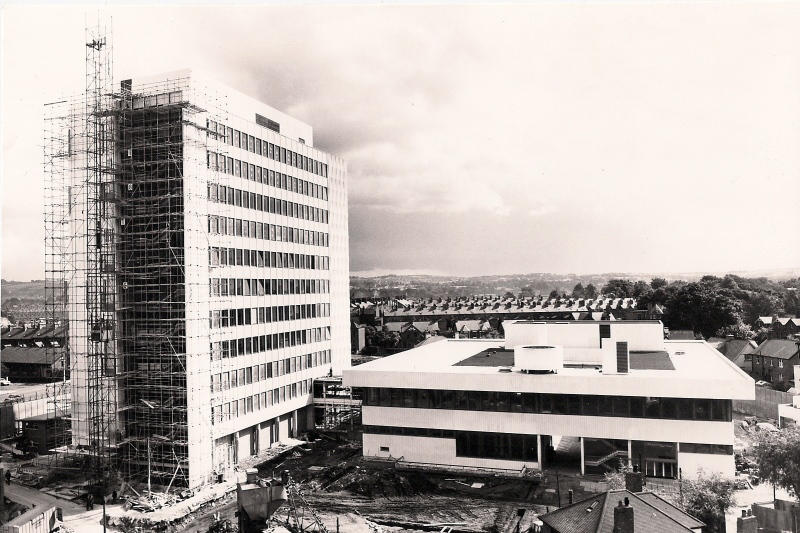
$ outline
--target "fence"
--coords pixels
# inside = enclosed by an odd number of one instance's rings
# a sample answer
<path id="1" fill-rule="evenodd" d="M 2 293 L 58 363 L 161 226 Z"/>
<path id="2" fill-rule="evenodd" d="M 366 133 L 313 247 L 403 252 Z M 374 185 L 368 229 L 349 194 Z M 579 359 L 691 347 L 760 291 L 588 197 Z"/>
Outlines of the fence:
<path id="1" fill-rule="evenodd" d="M 754 416 L 778 420 L 778 404 L 791 404 L 793 394 L 756 386 L 755 389 L 755 400 L 734 400 L 732 408 L 734 412 Z"/>
<path id="2" fill-rule="evenodd" d="M 753 503 L 751 507 L 753 513 L 757 518 L 759 530 L 772 531 L 788 531 L 797 532 L 798 510 L 793 502 L 785 502 L 777 499 L 773 504 L 763 504 Z"/>
<path id="3" fill-rule="evenodd" d="M 55 530 L 60 523 L 61 509 L 55 506 L 51 506 L 43 510 L 38 507 L 34 507 L 23 514 L 0 526 L 0 533 L 48 533 Z"/>

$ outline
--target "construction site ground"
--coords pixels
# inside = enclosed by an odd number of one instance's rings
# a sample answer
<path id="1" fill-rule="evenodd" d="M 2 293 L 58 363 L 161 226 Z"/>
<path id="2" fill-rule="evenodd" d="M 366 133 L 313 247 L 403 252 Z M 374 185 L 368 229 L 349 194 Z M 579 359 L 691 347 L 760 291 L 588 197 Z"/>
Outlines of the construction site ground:
<path id="1" fill-rule="evenodd" d="M 526 530 L 537 521 L 537 516 L 569 502 L 571 489 L 574 502 L 607 488 L 600 479 L 581 477 L 565 472 L 548 472 L 541 478 L 504 477 L 487 474 L 454 473 L 406 470 L 395 461 L 363 459 L 359 434 L 355 433 L 349 437 L 339 434 L 321 434 L 307 441 L 292 441 L 275 446 L 241 462 L 238 478 L 243 481 L 245 468 L 256 467 L 263 478 L 278 477 L 286 470 L 302 488 L 303 495 L 331 533 L 338 529 L 340 533 L 372 533 L 402 531 L 439 531 L 447 525 L 455 532 L 473 533 L 486 532 L 509 533 Z M 110 530 L 138 531 L 186 531 L 204 533 L 218 517 L 236 522 L 235 479 L 201 489 L 189 497 L 136 498 L 126 489 L 127 503 L 107 506 Z M 31 481 L 42 481 L 17 490 L 27 497 L 36 492 L 48 501 L 29 500 L 38 504 L 62 502 L 68 526 L 75 531 L 100 531 L 99 505 L 91 512 L 82 512 L 84 483 L 78 472 L 46 476 L 47 461 L 42 457 L 26 463 L 25 471 L 30 471 Z M 274 526 L 286 521 L 288 505 L 284 505 L 274 516 Z M 750 491 L 737 491 L 737 503 L 745 506 Z M 737 441 L 746 439 L 751 430 L 738 426 Z M 647 488 L 666 494 L 672 487 L 665 481 L 664 487 L 654 485 Z M 15 475 L 11 490 L 30 481 Z"/>
<path id="2" fill-rule="evenodd" d="M 437 531 L 448 525 L 455 531 L 470 532 L 496 531 L 501 532 L 526 531 L 539 514 L 555 508 L 559 494 L 553 479 L 536 480 L 399 470 L 393 462 L 367 460 L 362 457 L 360 444 L 356 441 L 339 441 L 327 437 L 293 448 L 290 452 L 257 465 L 261 477 L 279 477 L 285 469 L 302 485 L 304 496 L 331 532 L 337 530 L 337 519 L 340 533 L 361 533 L 378 529 L 392 530 Z M 570 487 L 576 500 L 594 491 L 563 475 L 559 481 L 562 503 L 566 503 Z M 183 524 L 183 531 L 205 531 L 214 519 L 211 512 Z M 235 502 L 231 500 L 215 508 L 214 513 L 235 522 Z M 285 521 L 287 513 L 282 508 L 275 517 L 278 522 Z"/>

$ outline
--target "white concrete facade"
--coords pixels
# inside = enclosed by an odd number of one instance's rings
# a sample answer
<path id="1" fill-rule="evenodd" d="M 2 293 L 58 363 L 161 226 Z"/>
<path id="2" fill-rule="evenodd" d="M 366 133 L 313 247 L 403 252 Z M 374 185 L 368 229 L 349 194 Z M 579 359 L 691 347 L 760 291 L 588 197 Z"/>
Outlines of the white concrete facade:
<path id="1" fill-rule="evenodd" d="M 204 456 L 197 462 L 201 475 L 209 472 L 224 473 L 243 458 L 280 440 L 297 435 L 298 429 L 308 425 L 306 411 L 299 411 L 312 403 L 311 380 L 350 366 L 349 331 L 349 266 L 346 167 L 343 160 L 313 147 L 313 129 L 308 125 L 252 98 L 192 72 L 197 99 L 208 98 L 199 106 L 210 111 L 206 118 L 233 131 L 326 165 L 327 175 L 321 175 L 232 144 L 218 137 L 207 142 L 206 149 L 241 163 L 282 174 L 327 189 L 325 198 L 315 197 L 300 190 L 270 185 L 248 178 L 209 168 L 205 152 L 198 160 L 203 163 L 198 169 L 199 203 L 208 206 L 200 210 L 211 215 L 325 234 L 327 245 L 260 239 L 255 236 L 235 236 L 204 232 L 198 234 L 205 243 L 198 244 L 201 269 L 208 278 L 316 279 L 328 283 L 326 293 L 211 296 L 207 308 L 199 313 L 207 319 L 211 310 L 329 305 L 329 316 L 214 328 L 208 329 L 208 320 L 199 321 L 206 332 L 199 337 L 204 344 L 204 360 L 210 363 L 198 376 L 208 412 L 199 416 L 213 424 L 197 424 L 197 433 L 206 441 L 199 448 Z M 326 211 L 329 219 L 322 222 L 208 201 L 206 187 L 210 183 Z M 274 266 L 209 265 L 208 247 L 229 248 L 311 256 L 328 258 L 328 269 L 278 268 Z M 226 358 L 208 357 L 208 344 L 232 339 L 274 335 L 289 332 L 312 329 L 322 331 L 321 337 L 301 344 Z M 208 386 L 214 377 L 271 364 L 276 367 L 295 359 L 289 371 L 231 388 Z M 280 134 L 256 122 L 256 114 L 279 124 Z M 308 354 L 319 354 L 312 366 L 305 366 Z M 239 403 L 239 416 L 232 415 L 234 403 Z M 201 223 L 208 224 L 207 217 L 200 216 Z M 227 416 L 227 405 L 231 405 L 231 415 Z"/>
<path id="2" fill-rule="evenodd" d="M 133 93 L 143 95 L 134 105 L 157 106 L 165 94 L 185 102 L 182 131 L 183 282 L 185 294 L 185 359 L 188 484 L 194 488 L 230 471 L 240 459 L 308 427 L 307 407 L 312 401 L 312 379 L 350 367 L 347 171 L 343 159 L 314 148 L 312 127 L 252 98 L 190 70 L 133 79 Z M 74 444 L 87 444 L 89 436 L 85 360 L 73 362 L 72 384 Z M 212 199 L 211 186 L 235 192 L 236 202 L 228 203 Z M 236 173 L 225 171 L 211 163 L 210 153 L 236 162 Z M 212 230 L 212 219 L 234 224 L 235 234 Z M 83 235 L 81 204 L 75 203 L 74 233 Z M 81 335 L 72 339 L 74 353 L 85 352 Z M 263 209 L 242 201 L 242 197 L 263 199 Z M 232 281 L 234 294 L 218 290 L 220 283 Z M 72 323 L 80 324 L 80 305 L 73 305 Z M 228 131 L 245 140 L 245 145 L 228 142 Z M 266 208 L 268 198 L 281 208 L 274 213 Z M 211 261 L 230 252 L 232 261 Z M 258 181 L 250 171 L 256 167 L 264 178 Z M 72 302 L 81 302 L 81 292 L 75 289 Z M 231 310 L 233 318 L 220 321 L 219 316 Z M 267 148 L 278 151 L 279 157 L 267 157 Z M 278 177 L 277 181 L 267 182 L 267 171 Z M 85 240 L 78 239 L 75 247 L 85 247 Z M 241 261 L 248 252 L 254 261 Z M 241 285 L 253 285 L 241 294 Z M 244 324 L 237 313 L 249 318 Z M 216 132 L 225 127 L 224 137 Z M 254 231 L 240 231 L 246 225 Z M 257 152 L 253 141 L 261 143 Z"/>
<path id="3" fill-rule="evenodd" d="M 563 437 L 573 437 L 580 451 L 574 467 L 585 473 L 589 465 L 600 468 L 607 451 L 614 457 L 622 456 L 665 477 L 694 477 L 700 468 L 733 477 L 735 470 L 732 451 L 734 440 L 731 399 L 753 399 L 753 380 L 703 341 L 664 341 L 661 322 L 610 323 L 601 339 L 598 323 L 537 323 L 522 321 L 508 325 L 506 340 L 445 340 L 365 364 L 344 372 L 344 385 L 363 388 L 365 402 L 362 408 L 364 456 L 394 457 L 413 462 L 503 469 L 546 468 L 553 453 L 542 452 L 542 441 L 557 442 Z M 551 373 L 526 373 L 511 362 L 518 346 L 558 346 L 564 350 L 564 366 Z M 629 342 L 630 370 L 609 372 L 606 352 L 618 342 Z M 459 440 L 466 451 L 470 435 L 501 440 L 501 450 L 480 441 L 491 453 L 458 452 Z M 512 454 L 514 446 L 533 447 L 530 438 L 520 441 L 520 436 L 536 436 L 538 449 Z M 596 450 L 590 459 L 587 447 L 595 444 Z M 666 455 L 652 448 L 673 450 Z M 473 405 L 475 397 L 485 403 Z M 623 408 L 610 407 L 616 401 Z"/>

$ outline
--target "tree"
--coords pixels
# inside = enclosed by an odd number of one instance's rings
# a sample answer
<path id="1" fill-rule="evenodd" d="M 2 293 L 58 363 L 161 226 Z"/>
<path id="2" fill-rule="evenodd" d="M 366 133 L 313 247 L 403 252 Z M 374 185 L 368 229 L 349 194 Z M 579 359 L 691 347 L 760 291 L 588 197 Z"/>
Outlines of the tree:
<path id="1" fill-rule="evenodd" d="M 665 324 L 671 329 L 689 329 L 701 333 L 706 337 L 710 337 L 721 328 L 738 323 L 741 319 L 741 302 L 733 297 L 725 290 L 720 288 L 714 283 L 695 282 L 686 284 L 670 292 L 666 302 Z"/>
<path id="2" fill-rule="evenodd" d="M 797 499 L 800 495 L 800 427 L 794 426 L 777 431 L 763 431 L 757 435 L 753 451 L 757 465 L 757 476 L 785 489 Z"/>
<path id="3" fill-rule="evenodd" d="M 738 323 L 720 328 L 714 335 L 717 337 L 726 337 L 731 334 L 736 339 L 752 340 L 756 335 L 750 326 L 739 321 Z"/>
<path id="4" fill-rule="evenodd" d="M 706 524 L 705 533 L 725 533 L 725 514 L 734 504 L 734 494 L 735 486 L 733 481 L 723 478 L 719 473 L 705 474 L 701 471 L 697 479 L 691 480 L 684 480 L 682 488 L 683 496 L 683 505 L 686 512 L 702 521 Z"/>
<path id="5" fill-rule="evenodd" d="M 503 295 L 504 300 L 505 299 L 514 299 L 515 297 L 515 296 L 512 292 L 508 291 Z"/>
<path id="6" fill-rule="evenodd" d="M 647 296 L 653 291 L 649 284 L 643 281 L 636 281 L 633 286 L 632 297 L 639 299 Z"/>
<path id="7" fill-rule="evenodd" d="M 784 312 L 790 315 L 796 316 L 800 316 L 800 292 L 795 288 L 791 288 L 786 290 L 783 300 L 783 306 Z"/>
<path id="8" fill-rule="evenodd" d="M 782 309 L 782 301 L 778 296 L 771 293 L 761 292 L 751 294 L 744 304 L 745 319 L 747 323 L 754 324 L 760 316 L 772 316 L 779 313 Z"/>
<path id="9" fill-rule="evenodd" d="M 634 471 L 628 464 L 627 460 L 620 459 L 618 466 L 615 470 L 604 473 L 604 480 L 607 484 L 609 490 L 618 490 L 626 488 L 626 473 Z"/>
<path id="10" fill-rule="evenodd" d="M 558 291 L 558 290 L 555 289 L 551 291 L 548 298 L 551 300 L 554 299 L 558 299 L 561 297 Z"/>
<path id="11" fill-rule="evenodd" d="M 721 287 L 733 290 L 740 290 L 739 286 L 735 276 L 730 275 L 726 275 L 720 284 Z"/>
<path id="12" fill-rule="evenodd" d="M 389 331 L 384 331 L 381 329 L 369 326 L 366 331 L 367 343 L 368 346 L 374 346 L 385 349 L 392 349 L 398 346 L 399 340 L 397 333 Z"/>
<path id="13" fill-rule="evenodd" d="M 610 279 L 603 287 L 601 291 L 603 295 L 619 298 L 633 297 L 634 285 L 630 280 L 624 279 Z"/>
<path id="14" fill-rule="evenodd" d="M 585 298 L 589 299 L 593 299 L 597 298 L 598 294 L 597 288 L 596 288 L 594 284 L 590 283 L 585 287 L 584 292 Z"/>
<path id="15" fill-rule="evenodd" d="M 657 290 L 666 287 L 668 284 L 667 280 L 663 278 L 656 277 L 651 279 L 650 285 L 653 290 Z"/>
<path id="16" fill-rule="evenodd" d="M 572 297 L 578 299 L 584 298 L 585 296 L 585 290 L 581 282 L 578 282 L 574 287 L 572 291 Z"/>

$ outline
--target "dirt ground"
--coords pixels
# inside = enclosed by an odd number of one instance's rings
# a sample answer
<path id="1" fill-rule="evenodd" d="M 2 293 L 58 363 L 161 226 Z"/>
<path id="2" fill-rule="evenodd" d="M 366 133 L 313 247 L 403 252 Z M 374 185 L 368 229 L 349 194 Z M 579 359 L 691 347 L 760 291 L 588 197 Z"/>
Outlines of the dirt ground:
<path id="1" fill-rule="evenodd" d="M 513 532 L 519 524 L 524 531 L 538 514 L 546 511 L 547 507 L 533 503 L 542 496 L 537 483 L 526 480 L 515 480 L 487 477 L 473 477 L 398 471 L 391 464 L 363 460 L 359 443 L 351 441 L 338 442 L 327 438 L 322 438 L 306 446 L 299 447 L 287 456 L 265 462 L 258 466 L 260 477 L 280 477 L 285 470 L 302 485 L 305 497 L 331 533 L 337 530 L 337 518 L 340 533 L 375 533 L 379 529 L 386 532 L 401 531 L 438 531 L 446 525 L 464 533 L 493 532 Z M 210 514 L 185 525 L 182 531 L 205 532 L 213 520 Z M 222 517 L 234 521 L 235 501 L 215 509 Z M 282 508 L 276 515 L 277 522 L 286 521 L 286 508 Z"/>

